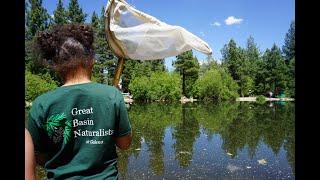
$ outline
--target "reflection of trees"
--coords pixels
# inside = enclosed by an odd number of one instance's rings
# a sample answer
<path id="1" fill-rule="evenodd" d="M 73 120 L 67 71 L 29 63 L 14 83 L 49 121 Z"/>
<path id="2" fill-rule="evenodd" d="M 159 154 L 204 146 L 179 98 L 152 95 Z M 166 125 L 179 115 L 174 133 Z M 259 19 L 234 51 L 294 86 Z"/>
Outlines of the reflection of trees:
<path id="1" fill-rule="evenodd" d="M 174 145 L 173 146 L 175 150 L 175 156 L 177 160 L 178 160 L 181 167 L 187 167 L 189 164 L 193 154 L 193 145 L 196 139 L 200 134 L 199 128 L 199 124 L 197 120 L 194 116 L 192 112 L 192 110 L 189 106 L 189 104 L 183 104 L 182 107 L 182 113 L 181 118 L 182 122 L 181 122 L 174 128 L 173 137 L 176 141 Z"/>
<path id="2" fill-rule="evenodd" d="M 135 132 L 135 128 L 133 124 L 132 127 L 134 131 L 133 132 L 133 137 L 131 145 L 129 149 L 124 151 L 118 150 L 117 155 L 118 153 L 118 168 L 120 173 L 119 174 L 120 179 L 125 179 L 125 176 L 127 171 L 127 167 L 129 163 L 129 158 L 132 154 L 133 155 L 136 157 L 137 157 L 139 152 L 137 151 L 136 150 L 136 149 L 141 148 L 141 142 L 140 144 L 141 136 L 140 134 Z"/>
<path id="3" fill-rule="evenodd" d="M 146 134 L 145 139 L 147 144 L 149 148 L 150 154 L 150 164 L 152 169 L 155 173 L 155 174 L 159 175 L 163 174 L 164 170 L 164 163 L 163 161 L 164 155 L 162 147 L 164 143 L 163 144 L 164 133 L 165 127 L 164 127 L 160 129 L 156 129 L 150 128 L 150 129 Z"/>
<path id="4" fill-rule="evenodd" d="M 249 157 L 254 157 L 258 143 L 262 140 L 270 147 L 275 154 L 279 154 L 282 144 L 287 152 L 287 158 L 294 171 L 294 125 L 294 112 L 292 112 L 294 104 L 289 103 L 284 106 L 275 105 L 274 107 L 270 108 L 264 105 L 259 105 L 248 103 L 235 103 L 233 104 L 223 103 L 218 105 L 198 108 L 197 113 L 197 117 L 201 117 L 199 120 L 209 134 L 217 133 L 221 135 L 223 142 L 222 148 L 226 151 L 236 156 L 238 150 L 241 150 L 247 146 L 249 150 Z"/>
<path id="5" fill-rule="evenodd" d="M 287 159 L 291 167 L 294 174 L 295 174 L 295 109 L 294 104 L 290 104 L 286 106 L 285 105 L 287 115 L 284 120 L 287 121 L 287 126 L 288 131 L 286 131 L 286 141 L 284 144 L 284 148 L 287 152 Z"/>
<path id="6" fill-rule="evenodd" d="M 129 112 L 129 116 L 131 120 L 134 132 L 139 135 L 138 141 L 140 141 L 143 136 L 148 147 L 150 154 L 150 164 L 153 171 L 158 175 L 163 174 L 164 170 L 164 163 L 163 161 L 164 155 L 162 147 L 164 143 L 163 144 L 163 139 L 165 135 L 165 128 L 175 123 L 179 118 L 181 113 L 178 105 L 174 104 L 167 105 L 165 104 L 160 104 L 152 103 L 154 104 L 136 105 L 132 105 Z M 134 150 L 141 147 L 135 147 L 131 147 L 132 153 L 139 153 L 139 151 Z M 136 143 L 140 146 L 140 142 L 132 142 L 132 146 Z"/>

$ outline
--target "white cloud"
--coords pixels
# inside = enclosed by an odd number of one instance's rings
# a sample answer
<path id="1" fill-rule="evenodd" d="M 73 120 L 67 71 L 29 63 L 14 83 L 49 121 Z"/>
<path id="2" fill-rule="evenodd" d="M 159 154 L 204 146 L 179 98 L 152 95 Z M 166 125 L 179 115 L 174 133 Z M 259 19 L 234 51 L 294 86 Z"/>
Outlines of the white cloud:
<path id="1" fill-rule="evenodd" d="M 54 18 L 54 14 L 53 14 L 51 15 L 50 15 L 53 20 Z"/>
<path id="2" fill-rule="evenodd" d="M 215 26 L 219 26 L 217 27 L 221 26 L 221 23 L 217 22 L 215 22 L 210 25 Z"/>
<path id="3" fill-rule="evenodd" d="M 230 16 L 225 20 L 225 24 L 227 25 L 240 24 L 243 20 L 244 19 L 238 18 L 233 17 L 235 16 Z"/>
<path id="4" fill-rule="evenodd" d="M 202 31 L 200 31 L 200 35 L 204 37 L 205 35 L 206 34 Z"/>

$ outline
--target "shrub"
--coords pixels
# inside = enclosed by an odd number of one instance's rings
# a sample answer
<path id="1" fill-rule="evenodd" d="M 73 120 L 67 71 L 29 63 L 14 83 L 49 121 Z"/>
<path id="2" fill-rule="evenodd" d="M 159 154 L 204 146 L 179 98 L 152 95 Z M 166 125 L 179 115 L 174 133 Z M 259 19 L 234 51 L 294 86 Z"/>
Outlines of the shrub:
<path id="1" fill-rule="evenodd" d="M 41 77 L 41 76 L 33 74 L 32 73 L 27 71 L 25 74 L 25 100 L 30 102 L 32 101 L 38 96 L 44 93 L 54 89 L 58 86 L 57 85 L 54 80 L 50 79 L 49 75 L 44 75 L 46 79 L 46 80 Z"/>
<path id="2" fill-rule="evenodd" d="M 175 100 L 179 99 L 181 95 L 181 83 L 180 76 L 177 74 L 171 74 L 167 72 L 154 72 L 156 73 L 152 73 L 150 77 L 144 76 L 135 77 L 130 83 L 129 85 L 129 89 L 132 94 L 134 99 L 144 101 L 149 100 L 153 101 L 158 100 L 164 100 L 168 101 Z"/>
<path id="3" fill-rule="evenodd" d="M 238 90 L 238 86 L 237 84 L 227 72 L 223 69 L 219 67 L 216 67 L 204 73 L 204 75 L 198 79 L 194 85 L 193 89 L 194 93 L 198 98 L 206 100 L 213 100 L 218 101 L 234 99 L 239 96 L 238 95 L 237 90 Z"/>
<path id="4" fill-rule="evenodd" d="M 256 101 L 257 103 L 262 104 L 266 102 L 266 97 L 262 95 L 258 95 L 260 96 L 257 96 Z"/>

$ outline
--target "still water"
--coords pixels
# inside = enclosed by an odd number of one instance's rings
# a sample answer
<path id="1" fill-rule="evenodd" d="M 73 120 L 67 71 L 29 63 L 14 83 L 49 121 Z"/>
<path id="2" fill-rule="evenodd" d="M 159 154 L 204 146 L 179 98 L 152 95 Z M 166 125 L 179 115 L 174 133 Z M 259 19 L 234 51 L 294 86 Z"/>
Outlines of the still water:
<path id="1" fill-rule="evenodd" d="M 129 107 L 129 115 L 134 132 L 132 146 L 128 151 L 118 151 L 118 166 L 121 179 L 295 179 L 295 120 L 294 103 L 266 104 L 261 105 L 245 102 L 210 104 L 199 103 L 181 104 L 134 104 Z M 38 177 L 44 177 L 44 170 L 38 167 Z"/>

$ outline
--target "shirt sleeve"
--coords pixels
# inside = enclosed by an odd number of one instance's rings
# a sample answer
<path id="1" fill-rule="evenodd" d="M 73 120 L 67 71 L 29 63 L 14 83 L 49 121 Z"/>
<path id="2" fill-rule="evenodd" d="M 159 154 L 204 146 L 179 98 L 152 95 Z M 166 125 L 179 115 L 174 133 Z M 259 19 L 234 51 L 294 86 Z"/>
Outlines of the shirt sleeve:
<path id="1" fill-rule="evenodd" d="M 128 114 L 127 109 L 125 105 L 123 96 L 117 89 L 117 100 L 118 106 L 117 110 L 116 125 L 115 136 L 118 137 L 124 136 L 130 133 L 131 131 L 131 125 L 130 123 Z"/>
<path id="2" fill-rule="evenodd" d="M 28 121 L 28 128 L 27 128 L 30 134 L 34 145 L 34 149 L 36 153 L 39 153 L 46 152 L 47 149 L 45 143 L 46 141 L 47 143 L 48 139 L 46 139 L 47 135 L 44 130 L 41 122 L 43 122 L 41 114 L 39 114 L 40 109 L 37 103 L 34 103 L 31 108 L 29 112 Z"/>

